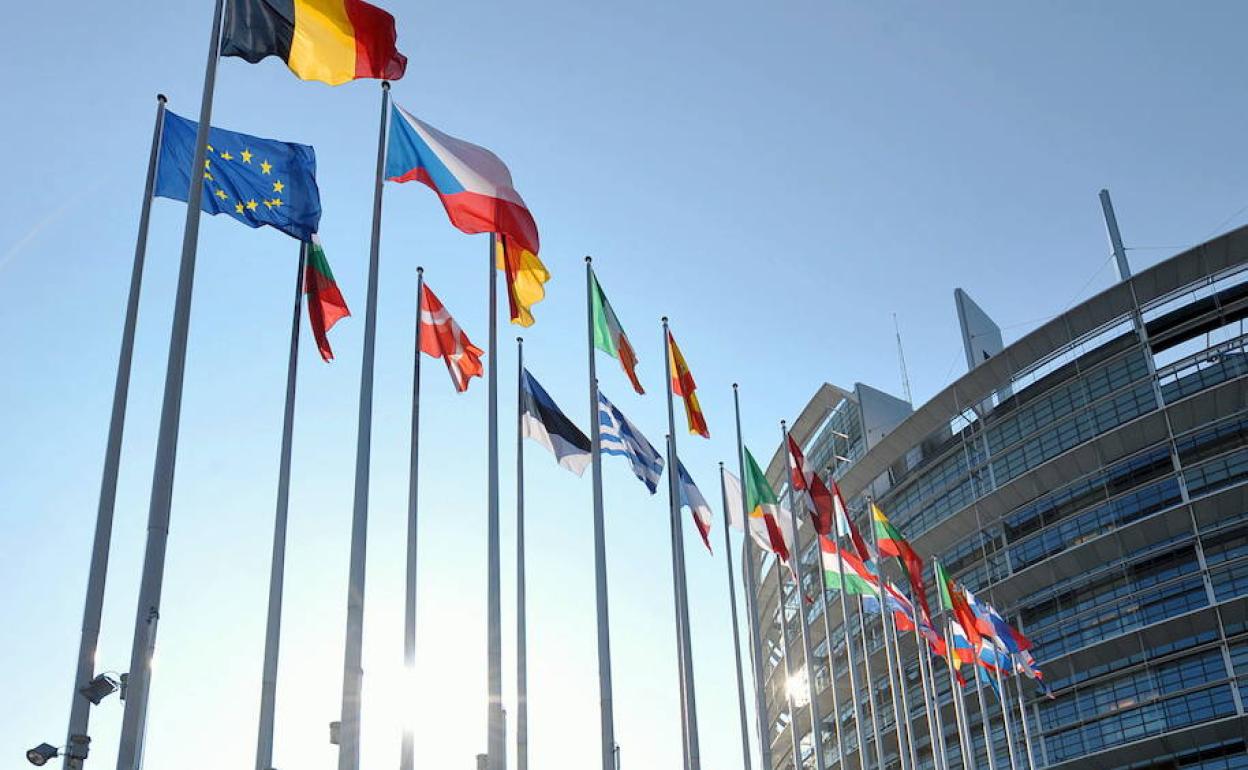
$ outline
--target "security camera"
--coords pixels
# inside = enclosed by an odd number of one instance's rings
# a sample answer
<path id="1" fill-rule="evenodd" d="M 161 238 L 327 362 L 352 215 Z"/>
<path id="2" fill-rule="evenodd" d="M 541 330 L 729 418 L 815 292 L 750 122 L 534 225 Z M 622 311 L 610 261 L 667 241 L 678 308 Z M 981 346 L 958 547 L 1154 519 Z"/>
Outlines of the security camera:
<path id="1" fill-rule="evenodd" d="M 26 757 L 31 764 L 37 766 L 42 766 L 46 764 L 48 760 L 52 759 L 58 756 L 58 748 L 46 743 L 42 743 L 36 747 L 31 749 L 26 752 Z"/>

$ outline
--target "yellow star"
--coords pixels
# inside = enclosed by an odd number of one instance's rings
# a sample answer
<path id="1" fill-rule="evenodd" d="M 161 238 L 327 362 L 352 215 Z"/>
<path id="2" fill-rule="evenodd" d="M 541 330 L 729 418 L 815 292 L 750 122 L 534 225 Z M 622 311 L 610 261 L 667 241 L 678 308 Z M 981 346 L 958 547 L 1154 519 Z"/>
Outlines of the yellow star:
<path id="1" fill-rule="evenodd" d="M 213 177 L 209 172 L 205 171 L 203 175 L 204 179 L 211 181 L 213 181 Z"/>
<path id="2" fill-rule="evenodd" d="M 266 207 L 266 208 L 270 209 L 274 206 L 273 205 L 272 201 L 266 199 L 263 202 Z"/>
<path id="3" fill-rule="evenodd" d="M 244 149 L 241 154 L 241 157 L 244 163 L 251 164 L 252 153 L 248 149 Z"/>
<path id="4" fill-rule="evenodd" d="M 224 160 L 228 161 L 233 159 L 233 156 L 227 151 L 220 153 L 220 157 Z"/>
<path id="5" fill-rule="evenodd" d="M 251 199 L 247 202 L 246 206 L 248 210 L 253 211 L 258 208 L 258 203 L 253 199 Z"/>
<path id="6" fill-rule="evenodd" d="M 205 169 L 209 168 L 211 163 L 211 159 L 210 158 L 206 158 L 204 162 L 204 165 Z"/>
<path id="7" fill-rule="evenodd" d="M 280 180 L 273 182 L 273 191 L 279 193 L 284 190 L 284 184 Z"/>
<path id="8" fill-rule="evenodd" d="M 240 202 L 235 205 L 235 210 L 237 214 L 243 214 L 245 209 L 244 204 Z"/>
<path id="9" fill-rule="evenodd" d="M 212 145 L 206 145 L 206 148 L 208 152 L 213 152 L 215 151 Z"/>
<path id="10" fill-rule="evenodd" d="M 218 189 L 215 193 L 216 196 L 221 199 L 224 200 L 228 198 L 228 194 L 222 189 Z"/>
<path id="11" fill-rule="evenodd" d="M 282 204 L 282 200 L 279 198 L 275 198 L 271 201 L 272 207 L 280 207 Z"/>
<path id="12" fill-rule="evenodd" d="M 272 167 L 270 163 L 266 161 L 262 161 L 261 166 L 262 173 L 266 175 L 270 174 Z"/>

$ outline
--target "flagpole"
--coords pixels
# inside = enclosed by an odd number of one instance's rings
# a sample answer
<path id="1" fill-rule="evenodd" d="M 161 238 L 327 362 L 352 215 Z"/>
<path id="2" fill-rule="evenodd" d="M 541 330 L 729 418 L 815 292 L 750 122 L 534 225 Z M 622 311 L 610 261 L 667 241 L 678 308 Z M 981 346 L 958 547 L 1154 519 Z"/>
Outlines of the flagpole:
<path id="1" fill-rule="evenodd" d="M 599 674 L 600 705 L 601 755 L 601 770 L 614 770 L 615 743 L 609 629 L 609 620 L 605 544 L 599 413 L 594 338 L 592 257 L 586 256 L 587 327 L 592 480 L 597 629 L 597 650 Z"/>
<path id="2" fill-rule="evenodd" d="M 731 614 L 733 644 L 739 713 L 740 731 L 742 743 L 743 770 L 752 770 L 752 765 L 749 744 L 749 736 L 744 685 L 743 669 L 741 657 L 735 584 L 733 573 L 731 542 L 729 533 L 730 525 L 728 514 L 728 504 L 727 489 L 724 479 L 724 465 L 722 460 L 719 464 L 720 472 L 723 523 L 726 563 Z"/>
<path id="3" fill-rule="evenodd" d="M 815 756 L 816 770 L 825 770 L 826 766 L 822 740 L 822 720 L 815 677 L 812 646 L 810 640 L 801 584 L 801 542 L 792 477 L 792 466 L 790 453 L 788 449 L 789 434 L 785 420 L 781 420 L 780 425 L 782 436 L 781 450 L 784 454 L 786 461 L 786 469 L 789 475 L 788 488 L 789 513 L 793 532 L 794 545 L 790 552 L 798 592 L 799 620 L 810 703 L 809 707 L 811 722 L 811 738 Z M 816 548 L 818 549 L 818 533 L 816 533 Z"/>
<path id="4" fill-rule="evenodd" d="M 795 702 L 790 684 L 793 676 L 793 665 L 791 655 L 783 580 L 783 565 L 777 553 L 774 563 L 776 577 L 778 616 L 781 629 L 781 642 L 783 647 L 785 672 L 784 690 L 790 717 L 789 729 L 791 738 L 792 764 L 794 768 L 801 767 L 800 743 L 797 733 L 797 722 Z M 800 603 L 800 583 L 795 589 L 799 594 Z"/>
<path id="5" fill-rule="evenodd" d="M 1012 729 L 1010 723 L 1010 717 L 1004 690 L 1004 686 L 999 665 L 994 665 L 998 699 L 1003 722 L 1004 733 L 1007 745 L 1010 766 L 1011 770 L 1019 770 Z M 998 664 L 1001 658 L 997 655 Z M 994 653 L 997 651 L 994 644 Z"/>
<path id="6" fill-rule="evenodd" d="M 679 699 L 681 718 L 682 762 L 683 770 L 690 770 L 691 766 L 690 740 L 688 718 L 688 695 L 685 678 L 686 670 L 683 646 L 686 630 L 681 610 L 678 552 L 680 540 L 676 536 L 674 521 L 670 511 L 671 473 L 669 473 L 669 539 L 672 555 L 673 590 L 676 638 Z M 673 467 L 671 448 L 671 433 L 664 435 L 669 470 Z"/>
<path id="7" fill-rule="evenodd" d="M 983 695 L 979 672 L 980 664 L 979 651 L 976 652 L 972 670 L 974 674 L 976 694 L 980 712 L 982 732 L 985 740 L 989 770 L 996 770 L 997 766 L 995 755 L 995 743 L 986 701 Z"/>
<path id="8" fill-rule="evenodd" d="M 946 646 L 946 665 L 950 683 L 950 696 L 954 709 L 960 749 L 962 755 L 964 768 L 973 767 L 974 748 L 970 736 L 969 718 L 966 713 L 960 685 L 951 659 L 956 656 L 947 609 L 941 608 L 945 612 L 943 633 Z M 939 700 L 936 707 L 939 708 Z"/>
<path id="9" fill-rule="evenodd" d="M 488 278 L 489 293 L 488 380 L 488 440 L 487 589 L 487 672 L 488 696 L 487 721 L 487 751 L 489 770 L 506 770 L 506 734 L 502 702 L 501 585 L 501 547 L 500 540 L 499 483 L 497 328 L 497 278 L 496 257 L 498 236 L 491 232 L 489 241 Z"/>
<path id="10" fill-rule="evenodd" d="M 184 232 L 157 444 L 149 511 L 147 537 L 132 645 L 127 691 L 117 762 L 117 770 L 139 770 L 142 762 L 151 674 L 150 664 L 154 653 L 171 509 L 182 396 L 203 187 L 202 176 L 210 127 L 224 0 L 215 0 L 195 147 L 191 169 Z"/>
<path id="11" fill-rule="evenodd" d="M 863 657 L 869 703 L 871 711 L 871 722 L 876 755 L 876 765 L 879 770 L 884 770 L 884 762 L 882 738 L 880 719 L 874 685 L 874 677 L 870 659 L 870 652 L 867 642 L 865 615 L 860 599 L 854 607 L 858 620 Z M 849 514 L 847 510 L 845 514 L 848 518 Z"/>
<path id="12" fill-rule="evenodd" d="M 946 746 L 943 725 L 943 720 L 939 710 L 939 702 L 935 699 L 934 682 L 930 676 L 930 650 L 926 640 L 922 635 L 919 627 L 925 616 L 930 624 L 930 619 L 920 605 L 914 587 L 910 586 L 909 593 L 915 616 L 914 637 L 918 659 L 920 678 L 929 733 L 929 744 L 935 770 L 947 770 Z"/>
<path id="13" fill-rule="evenodd" d="M 416 296 L 417 300 L 413 368 L 412 402 L 409 453 L 408 513 L 407 529 L 404 624 L 404 667 L 406 675 L 405 685 L 414 687 L 417 611 L 417 597 L 419 441 L 421 373 L 421 341 L 424 309 L 423 290 L 423 266 L 417 266 Z M 414 742 L 413 715 L 410 710 L 404 712 L 400 764 L 400 770 L 414 770 Z M 409 700 L 414 694 L 406 693 Z"/>
<path id="14" fill-rule="evenodd" d="M 845 567 L 839 537 L 836 545 L 839 581 L 839 596 L 842 612 L 842 627 L 846 650 L 852 700 L 854 710 L 856 735 L 858 743 L 859 763 L 860 770 L 867 770 L 866 737 L 859 705 L 859 691 L 854 648 L 849 627 L 849 613 L 846 595 Z M 834 530 L 839 530 L 839 521 Z"/>
<path id="15" fill-rule="evenodd" d="M 516 460 L 517 498 L 516 504 L 517 602 L 516 616 L 517 628 L 516 654 L 517 680 L 517 719 L 516 724 L 517 770 L 527 770 L 528 766 L 527 639 L 525 560 L 525 509 L 523 439 L 523 411 L 518 402 L 517 415 Z M 523 356 L 523 337 L 517 337 L 517 387 L 518 401 L 524 371 Z"/>
<path id="16" fill-rule="evenodd" d="M 65 770 L 81 770 L 89 750 L 88 728 L 91 702 L 77 691 L 93 679 L 110 549 L 129 386 L 155 179 L 159 157 L 167 97 L 158 93 L 156 114 L 142 202 L 110 419 L 84 607 L 80 641 L 72 693 L 64 762 Z"/>
<path id="17" fill-rule="evenodd" d="M 672 357 L 669 350 L 670 340 L 668 319 L 665 315 L 661 320 L 665 357 L 669 465 L 668 474 L 671 540 L 676 599 L 678 655 L 682 700 L 682 721 L 686 734 L 687 766 L 692 770 L 701 770 L 697 723 L 696 700 L 693 673 L 685 566 L 683 548 L 683 528 L 681 519 L 678 485 L 678 460 L 676 440 L 672 382 Z"/>
<path id="18" fill-rule="evenodd" d="M 833 705 L 837 746 L 838 762 L 842 769 L 845 767 L 845 748 L 842 731 L 840 705 L 837 685 L 834 649 L 829 616 L 831 608 L 827 600 L 827 593 L 826 576 L 821 575 L 819 583 L 823 605 L 823 620 L 825 635 L 826 654 Z M 822 560 L 822 549 L 819 558 Z"/>
<path id="19" fill-rule="evenodd" d="M 299 342 L 299 325 L 302 307 L 303 281 L 309 243 L 301 241 L 297 266 L 289 352 L 283 424 L 279 458 L 279 475 L 272 550 L 262 681 L 256 760 L 256 770 L 270 770 L 272 766 L 276 690 L 283 592 L 293 430 Z"/>
<path id="20" fill-rule="evenodd" d="M 749 624 L 754 683 L 756 725 L 759 733 L 760 762 L 763 770 L 773 770 L 770 736 L 771 732 L 768 724 L 762 654 L 761 634 L 759 627 L 761 621 L 757 603 L 759 595 L 755 571 L 755 563 L 753 543 L 749 522 L 750 512 L 747 508 L 747 497 L 745 479 L 745 454 L 741 426 L 739 394 L 738 383 L 733 383 L 733 395 L 741 494 L 742 523 L 745 530 L 744 547 L 744 566 L 746 599 Z"/>
<path id="21" fill-rule="evenodd" d="M 1027 757 L 1029 770 L 1033 770 L 1036 766 L 1031 730 L 1024 699 L 1023 690 L 1023 679 L 1015 673 L 1015 679 L 1016 691 L 1021 721 L 1022 722 L 1025 746 Z"/>
<path id="22" fill-rule="evenodd" d="M 389 83 L 383 80 L 381 87 L 380 121 L 375 175 L 363 351 L 361 362 L 361 380 L 358 413 L 356 459 L 350 552 L 343 681 L 338 770 L 359 770 L 360 716 L 363 678 L 362 649 L 372 421 L 381 223 L 389 102 Z"/>
<path id="23" fill-rule="evenodd" d="M 894 677 L 894 659 L 892 639 L 890 632 L 891 611 L 886 603 L 885 578 L 882 562 L 878 568 L 876 589 L 880 612 L 881 632 L 884 644 L 891 703 L 894 713 L 894 724 L 901 770 L 911 770 L 912 765 L 905 744 L 913 742 L 908 740 L 910 725 L 908 703 L 903 710 L 902 705 L 905 701 L 905 691 L 901 690 L 901 701 L 898 700 L 898 689 Z M 878 537 L 873 520 L 870 528 L 873 546 L 878 550 Z M 868 497 L 867 501 L 869 508 L 875 503 Z M 899 669 L 900 650 L 897 657 Z M 903 728 L 907 737 L 903 740 Z"/>
<path id="24" fill-rule="evenodd" d="M 919 769 L 917 754 L 917 750 L 910 710 L 907 679 L 905 666 L 902 662 L 900 639 L 894 617 L 890 616 L 888 630 L 893 648 L 896 665 L 896 673 L 897 685 L 900 692 L 901 706 L 904 714 L 910 768 Z"/>

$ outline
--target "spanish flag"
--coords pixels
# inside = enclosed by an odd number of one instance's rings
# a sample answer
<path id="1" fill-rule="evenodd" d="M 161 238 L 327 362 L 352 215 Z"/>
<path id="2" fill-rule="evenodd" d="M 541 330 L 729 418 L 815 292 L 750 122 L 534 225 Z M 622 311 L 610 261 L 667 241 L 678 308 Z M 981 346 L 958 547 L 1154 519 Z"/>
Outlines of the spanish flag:
<path id="1" fill-rule="evenodd" d="M 397 49 L 394 17 L 383 10 L 360 0 L 231 0 L 226 4 L 221 55 L 240 57 L 253 64 L 271 55 L 283 59 L 294 74 L 304 80 L 315 80 L 334 85 L 361 78 L 396 80 L 404 76 L 407 60 Z"/>
<path id="2" fill-rule="evenodd" d="M 685 360 L 669 330 L 667 337 L 668 354 L 671 368 L 672 392 L 684 400 L 689 432 L 709 439 L 709 430 L 696 395 L 696 384 Z"/>

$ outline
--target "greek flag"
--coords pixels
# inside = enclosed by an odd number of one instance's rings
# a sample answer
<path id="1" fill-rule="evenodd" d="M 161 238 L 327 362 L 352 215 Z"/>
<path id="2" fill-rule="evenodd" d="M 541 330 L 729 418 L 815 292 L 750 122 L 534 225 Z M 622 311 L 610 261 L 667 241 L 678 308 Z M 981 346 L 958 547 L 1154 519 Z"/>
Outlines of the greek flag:
<path id="1" fill-rule="evenodd" d="M 664 462 L 660 454 L 639 431 L 600 391 L 598 397 L 599 409 L 600 453 L 625 457 L 629 460 L 636 475 L 647 487 L 652 495 L 656 491 L 658 482 L 661 477 Z"/>

